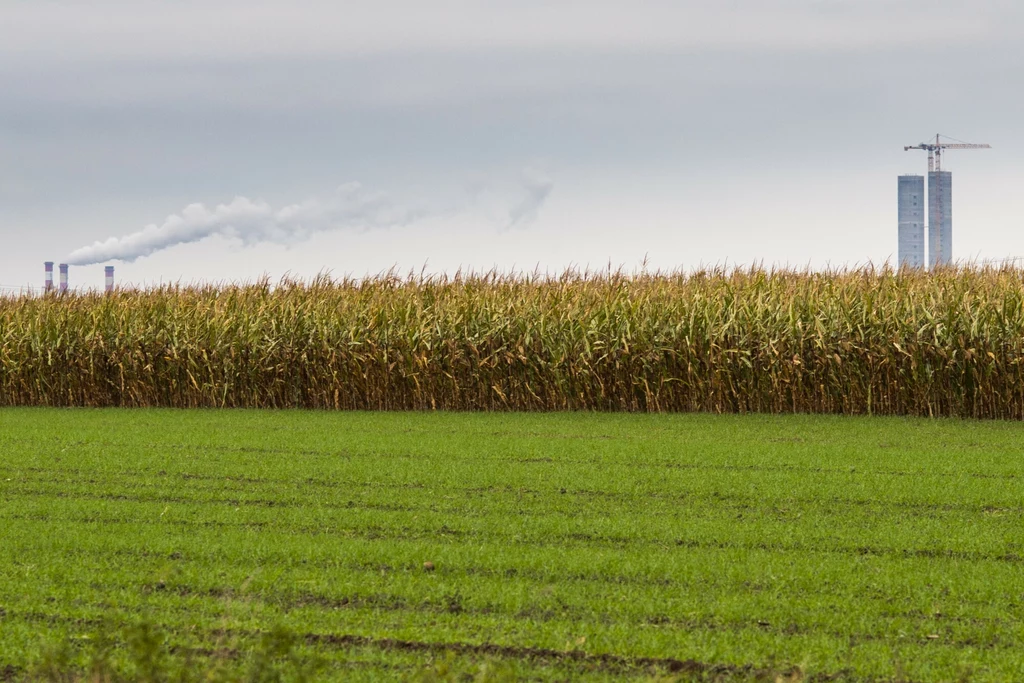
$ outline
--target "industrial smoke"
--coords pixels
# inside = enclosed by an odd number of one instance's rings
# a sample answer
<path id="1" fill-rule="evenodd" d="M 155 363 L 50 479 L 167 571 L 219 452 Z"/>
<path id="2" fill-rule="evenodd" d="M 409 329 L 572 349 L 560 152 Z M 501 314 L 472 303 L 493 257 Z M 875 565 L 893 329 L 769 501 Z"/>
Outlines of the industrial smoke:
<path id="1" fill-rule="evenodd" d="M 139 231 L 119 238 L 111 238 L 76 250 L 69 255 L 68 263 L 72 265 L 87 265 L 116 260 L 130 262 L 173 246 L 195 242 L 217 235 L 240 240 L 245 246 L 260 243 L 293 244 L 307 239 L 317 232 L 342 228 L 368 229 L 401 226 L 421 216 L 394 203 L 385 194 L 366 191 L 358 182 L 340 186 L 329 198 L 310 200 L 276 209 L 265 202 L 238 197 L 229 203 L 210 208 L 202 204 L 191 204 L 178 214 L 171 215 L 161 224 L 151 224 Z"/>
<path id="2" fill-rule="evenodd" d="M 291 245 L 308 239 L 316 233 L 339 229 L 374 229 L 400 227 L 433 215 L 429 211 L 409 209 L 395 202 L 383 193 L 368 190 L 358 183 L 349 183 L 341 186 L 329 197 L 276 208 L 265 202 L 242 197 L 212 208 L 200 203 L 192 204 L 158 224 L 151 224 L 136 232 L 120 237 L 113 237 L 73 251 L 67 260 L 70 265 L 87 265 L 115 261 L 131 262 L 173 246 L 197 242 L 212 236 L 219 236 L 240 241 L 246 246 L 264 243 Z M 508 210 L 507 219 L 499 228 L 509 229 L 531 223 L 552 191 L 553 183 L 549 177 L 527 168 L 521 175 L 521 198 Z"/>

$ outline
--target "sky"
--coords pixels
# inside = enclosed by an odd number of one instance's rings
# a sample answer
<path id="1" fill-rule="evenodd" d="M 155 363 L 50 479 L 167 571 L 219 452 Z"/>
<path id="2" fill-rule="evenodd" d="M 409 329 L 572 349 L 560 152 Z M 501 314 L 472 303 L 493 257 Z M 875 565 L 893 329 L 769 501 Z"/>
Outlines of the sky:
<path id="1" fill-rule="evenodd" d="M 456 0 L 89 0 L 0 0 L 0 287 L 9 292 L 42 284 L 43 261 L 70 261 L 72 286 L 101 287 L 104 265 L 115 265 L 119 282 L 137 284 L 249 281 L 261 277 L 366 276 L 391 269 L 433 273 L 489 269 L 558 272 L 565 268 L 688 269 L 712 265 L 842 267 L 896 259 L 896 175 L 926 171 L 924 152 L 902 150 L 937 134 L 993 145 L 991 150 L 948 152 L 944 165 L 954 173 L 954 258 L 978 260 L 1024 256 L 1024 40 L 1024 4 L 1014 0 Z"/>

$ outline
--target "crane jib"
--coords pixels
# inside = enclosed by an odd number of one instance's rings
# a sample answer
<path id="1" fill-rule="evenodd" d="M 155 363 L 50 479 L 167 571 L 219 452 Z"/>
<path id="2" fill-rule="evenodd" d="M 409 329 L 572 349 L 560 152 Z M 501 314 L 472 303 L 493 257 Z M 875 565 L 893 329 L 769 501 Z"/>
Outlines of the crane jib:
<path id="1" fill-rule="evenodd" d="M 903 147 L 905 151 L 913 149 L 927 151 L 928 153 L 928 172 L 941 171 L 941 155 L 943 150 L 950 149 L 955 149 L 959 150 L 968 149 L 991 149 L 991 145 L 985 144 L 954 142 L 947 143 L 941 141 L 941 135 L 936 135 L 934 143 L 921 143 L 917 145 Z"/>

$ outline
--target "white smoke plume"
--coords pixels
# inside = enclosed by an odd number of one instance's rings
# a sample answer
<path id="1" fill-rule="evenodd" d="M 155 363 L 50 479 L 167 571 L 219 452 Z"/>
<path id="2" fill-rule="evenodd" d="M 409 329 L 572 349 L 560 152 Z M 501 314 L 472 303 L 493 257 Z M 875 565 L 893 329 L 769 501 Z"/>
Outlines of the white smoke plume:
<path id="1" fill-rule="evenodd" d="M 308 239 L 315 233 L 338 229 L 374 229 L 404 226 L 434 214 L 420 210 L 412 210 L 395 203 L 384 193 L 367 191 L 358 182 L 341 185 L 328 199 L 313 199 L 276 209 L 265 202 L 238 197 L 228 203 L 210 208 L 203 204 L 191 204 L 179 213 L 171 215 L 160 224 L 151 224 L 134 233 L 97 242 L 73 251 L 65 262 L 71 265 L 81 266 L 114 261 L 131 262 L 173 246 L 197 242 L 212 236 L 220 236 L 237 240 L 246 246 L 262 243 L 291 245 Z M 540 172 L 528 169 L 522 172 L 520 192 L 523 196 L 509 209 L 503 226 L 506 230 L 533 222 L 553 188 L 553 182 Z"/>
<path id="2" fill-rule="evenodd" d="M 264 202 L 238 197 L 229 203 L 210 208 L 202 204 L 191 204 L 180 213 L 169 216 L 163 223 L 146 225 L 142 230 L 119 238 L 113 237 L 73 251 L 67 259 L 68 264 L 81 266 L 111 261 L 131 262 L 172 246 L 196 242 L 215 235 L 238 239 L 246 246 L 260 243 L 293 244 L 307 239 L 315 233 L 340 228 L 365 229 L 393 227 L 409 224 L 424 215 L 395 204 L 383 193 L 366 191 L 358 182 L 341 185 L 328 199 L 314 199 L 276 209 Z"/>
<path id="3" fill-rule="evenodd" d="M 525 196 L 508 211 L 508 222 L 503 229 L 507 230 L 531 223 L 537 219 L 539 211 L 554 188 L 554 182 L 546 175 L 534 169 L 525 169 L 522 174 L 522 182 Z"/>

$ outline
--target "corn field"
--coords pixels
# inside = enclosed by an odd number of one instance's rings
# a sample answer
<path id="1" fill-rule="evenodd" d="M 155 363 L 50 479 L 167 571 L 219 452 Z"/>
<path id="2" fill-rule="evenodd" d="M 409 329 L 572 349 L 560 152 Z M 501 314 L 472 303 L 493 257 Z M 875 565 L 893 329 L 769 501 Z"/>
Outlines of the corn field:
<path id="1" fill-rule="evenodd" d="M 685 274 L 566 273 L 558 277 L 488 274 L 401 278 L 392 273 L 365 280 L 264 281 L 240 286 L 182 287 L 0 299 L 0 406 L 252 407 L 381 410 L 559 410 L 864 413 L 1024 419 L 1024 271 L 1007 267 L 952 269 L 935 273 L 870 269 L 824 273 L 721 269 Z"/>

